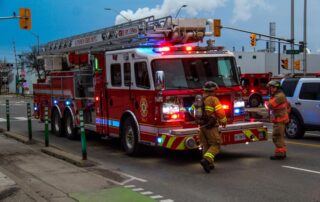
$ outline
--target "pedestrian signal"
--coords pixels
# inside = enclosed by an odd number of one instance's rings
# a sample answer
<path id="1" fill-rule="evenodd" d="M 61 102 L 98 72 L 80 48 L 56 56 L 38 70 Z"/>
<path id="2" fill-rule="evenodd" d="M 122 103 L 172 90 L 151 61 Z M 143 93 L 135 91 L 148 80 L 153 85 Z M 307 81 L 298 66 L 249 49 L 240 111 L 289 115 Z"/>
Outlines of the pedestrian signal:
<path id="1" fill-rule="evenodd" d="M 256 34 L 252 33 L 250 36 L 251 41 L 251 45 L 252 47 L 256 46 Z"/>
<path id="2" fill-rule="evenodd" d="M 213 22 L 214 25 L 213 30 L 214 28 L 213 32 L 214 30 L 214 36 L 216 37 L 220 37 L 221 35 L 221 20 L 219 19 L 214 19 L 214 24 Z"/>
<path id="3" fill-rule="evenodd" d="M 32 25 L 31 22 L 31 10 L 28 8 L 21 8 L 19 9 L 20 19 L 20 27 L 21 29 L 25 29 L 30 30 Z"/>
<path id="4" fill-rule="evenodd" d="M 281 67 L 285 69 L 288 69 L 288 58 L 283 58 L 285 59 L 281 59 Z"/>
<path id="5" fill-rule="evenodd" d="M 296 60 L 295 62 L 294 60 L 294 69 L 300 71 L 301 69 L 300 60 Z"/>

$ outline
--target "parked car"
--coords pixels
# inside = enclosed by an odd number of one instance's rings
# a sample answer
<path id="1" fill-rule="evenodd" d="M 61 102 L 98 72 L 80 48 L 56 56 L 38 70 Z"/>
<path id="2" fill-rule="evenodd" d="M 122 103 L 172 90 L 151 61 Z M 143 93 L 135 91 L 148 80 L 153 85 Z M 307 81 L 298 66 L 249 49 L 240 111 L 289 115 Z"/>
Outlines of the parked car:
<path id="1" fill-rule="evenodd" d="M 287 97 L 287 98 L 290 103 L 292 108 L 290 116 L 290 121 L 286 128 L 286 133 L 285 133 L 288 138 L 302 138 L 304 135 L 306 130 L 320 130 L 320 78 L 313 77 L 315 78 L 285 78 L 281 80 L 282 88 Z"/>

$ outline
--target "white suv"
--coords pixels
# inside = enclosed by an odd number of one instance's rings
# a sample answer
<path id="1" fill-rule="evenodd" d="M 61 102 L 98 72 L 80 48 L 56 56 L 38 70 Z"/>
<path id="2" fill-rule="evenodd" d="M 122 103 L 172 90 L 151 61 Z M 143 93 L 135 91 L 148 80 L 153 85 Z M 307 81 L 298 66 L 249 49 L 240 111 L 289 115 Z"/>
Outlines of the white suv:
<path id="1" fill-rule="evenodd" d="M 286 128 L 286 136 L 289 138 L 302 138 L 306 130 L 320 130 L 320 78 L 286 78 L 281 81 L 283 90 L 287 97 L 287 98 L 291 105 L 292 109 L 290 116 L 290 121 Z"/>

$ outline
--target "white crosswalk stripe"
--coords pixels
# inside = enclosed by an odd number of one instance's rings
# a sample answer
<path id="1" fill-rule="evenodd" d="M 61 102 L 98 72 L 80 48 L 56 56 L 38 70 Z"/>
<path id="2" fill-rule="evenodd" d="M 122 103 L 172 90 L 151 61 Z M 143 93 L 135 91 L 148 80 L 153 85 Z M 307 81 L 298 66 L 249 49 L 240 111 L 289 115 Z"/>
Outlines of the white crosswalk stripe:
<path id="1" fill-rule="evenodd" d="M 10 121 L 26 121 L 29 119 L 26 117 L 10 117 Z M 0 118 L 0 122 L 6 122 L 6 118 Z M 38 120 L 33 118 L 32 118 L 31 120 Z"/>
<path id="2" fill-rule="evenodd" d="M 25 117 L 14 117 L 15 119 L 23 121 L 25 120 L 29 120 Z"/>
<path id="3" fill-rule="evenodd" d="M 154 196 L 150 196 L 150 198 L 155 199 L 159 199 L 164 197 L 160 195 L 156 195 Z"/>

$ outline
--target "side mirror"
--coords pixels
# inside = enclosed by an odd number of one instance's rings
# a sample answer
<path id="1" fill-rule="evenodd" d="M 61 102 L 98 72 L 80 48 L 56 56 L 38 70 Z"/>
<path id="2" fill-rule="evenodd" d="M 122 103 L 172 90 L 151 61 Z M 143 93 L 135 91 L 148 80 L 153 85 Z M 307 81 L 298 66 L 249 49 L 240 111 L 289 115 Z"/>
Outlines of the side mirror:
<path id="1" fill-rule="evenodd" d="M 156 71 L 155 76 L 155 89 L 158 90 L 164 90 L 165 88 L 165 78 L 164 71 Z"/>
<path id="2" fill-rule="evenodd" d="M 239 66 L 237 66 L 239 74 L 240 76 L 241 74 L 241 67 Z"/>

